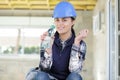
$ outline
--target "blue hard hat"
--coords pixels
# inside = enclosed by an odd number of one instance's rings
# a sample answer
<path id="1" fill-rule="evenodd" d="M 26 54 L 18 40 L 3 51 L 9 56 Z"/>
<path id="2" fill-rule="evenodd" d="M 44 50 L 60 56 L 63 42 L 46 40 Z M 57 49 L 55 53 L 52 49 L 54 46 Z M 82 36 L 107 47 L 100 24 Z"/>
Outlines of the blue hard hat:
<path id="1" fill-rule="evenodd" d="M 55 8 L 53 14 L 53 18 L 59 18 L 70 17 L 74 17 L 75 19 L 76 15 L 76 12 L 72 4 L 68 2 L 63 1 L 59 3 L 58 3 Z"/>

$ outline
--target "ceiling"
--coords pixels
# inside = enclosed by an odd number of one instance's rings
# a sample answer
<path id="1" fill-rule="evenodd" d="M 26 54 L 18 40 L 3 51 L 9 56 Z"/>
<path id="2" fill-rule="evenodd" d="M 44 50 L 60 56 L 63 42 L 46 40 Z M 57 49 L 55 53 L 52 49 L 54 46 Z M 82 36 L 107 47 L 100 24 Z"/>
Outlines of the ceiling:
<path id="1" fill-rule="evenodd" d="M 94 8 L 96 4 L 97 0 L 0 0 L 0 15 L 11 15 L 9 14 L 16 15 L 14 14 L 19 15 L 19 14 L 22 15 L 20 14 L 28 15 L 28 13 L 32 13 L 31 14 L 36 12 L 37 10 L 37 12 L 40 11 L 40 12 L 45 10 L 45 12 L 48 11 L 46 12 L 53 10 L 56 4 L 60 2 L 61 1 L 67 1 L 73 4 L 76 10 L 80 10 L 85 11 L 83 10 L 88 11 L 92 11 Z M 24 14 L 25 13 L 27 14 Z"/>

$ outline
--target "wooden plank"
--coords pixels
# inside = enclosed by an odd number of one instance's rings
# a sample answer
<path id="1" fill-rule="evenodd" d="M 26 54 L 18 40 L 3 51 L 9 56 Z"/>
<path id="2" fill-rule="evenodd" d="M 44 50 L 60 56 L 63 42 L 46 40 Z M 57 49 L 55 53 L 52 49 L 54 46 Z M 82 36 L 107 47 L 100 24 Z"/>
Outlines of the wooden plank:
<path id="1" fill-rule="evenodd" d="M 86 0 L 81 0 L 77 1 L 68 1 L 74 5 L 95 5 L 96 3 L 96 1 L 92 1 L 88 0 L 90 1 Z"/>
<path id="2" fill-rule="evenodd" d="M 45 9 L 46 10 L 50 9 L 54 9 L 55 5 L 61 1 L 62 0 L 0 0 L 0 6 L 1 10 L 3 7 L 3 9 L 8 8 L 15 9 L 13 8 L 18 9 L 16 8 L 29 9 L 27 10 L 32 9 L 41 9 L 39 10 Z M 81 9 L 86 10 L 93 10 L 95 5 L 97 1 L 95 0 L 67 0 L 74 5 L 76 10 L 83 10 Z"/>

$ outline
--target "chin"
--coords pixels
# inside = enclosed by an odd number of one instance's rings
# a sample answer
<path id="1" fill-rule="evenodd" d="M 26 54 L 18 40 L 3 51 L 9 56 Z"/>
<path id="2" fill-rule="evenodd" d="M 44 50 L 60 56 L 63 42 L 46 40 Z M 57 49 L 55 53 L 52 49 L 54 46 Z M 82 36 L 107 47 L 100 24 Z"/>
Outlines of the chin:
<path id="1" fill-rule="evenodd" d="M 58 30 L 57 32 L 60 34 L 62 34 L 66 33 L 65 30 Z"/>
<path id="2" fill-rule="evenodd" d="M 62 33 L 62 31 L 57 31 L 58 33 Z"/>
<path id="3" fill-rule="evenodd" d="M 62 32 L 59 32 L 60 35 L 61 33 L 61 35 L 66 33 Z"/>

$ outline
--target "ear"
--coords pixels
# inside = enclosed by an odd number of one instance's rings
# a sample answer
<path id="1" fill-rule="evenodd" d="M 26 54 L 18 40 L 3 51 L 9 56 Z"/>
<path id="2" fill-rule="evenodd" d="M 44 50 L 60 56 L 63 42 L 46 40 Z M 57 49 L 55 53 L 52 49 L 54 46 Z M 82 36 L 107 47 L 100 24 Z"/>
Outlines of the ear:
<path id="1" fill-rule="evenodd" d="M 75 20 L 72 20 L 72 24 L 74 25 L 75 24 Z"/>

